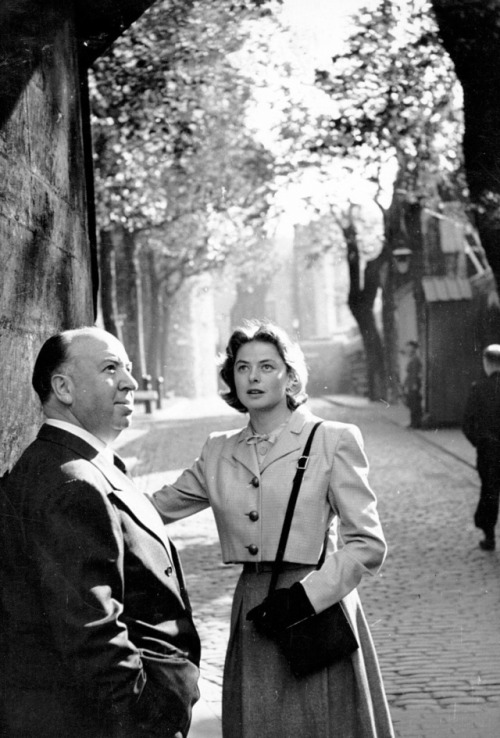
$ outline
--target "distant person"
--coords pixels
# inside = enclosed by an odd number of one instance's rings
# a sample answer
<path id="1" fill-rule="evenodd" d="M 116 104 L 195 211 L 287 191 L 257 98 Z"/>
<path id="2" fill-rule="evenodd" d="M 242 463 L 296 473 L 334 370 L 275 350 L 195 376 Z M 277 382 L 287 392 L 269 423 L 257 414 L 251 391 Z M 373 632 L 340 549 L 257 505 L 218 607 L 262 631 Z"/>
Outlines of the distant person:
<path id="1" fill-rule="evenodd" d="M 0 607 L 3 617 L 2 689 L 3 732 L 9 738 L 180 738 L 188 733 L 192 705 L 198 697 L 199 639 L 194 627 L 176 552 L 152 503 L 139 492 L 109 445 L 130 423 L 136 384 L 125 349 L 113 335 L 93 327 L 62 332 L 48 339 L 40 350 L 33 372 L 33 386 L 39 396 L 46 419 L 37 436 L 10 472 L 1 494 L 0 519 Z"/>
<path id="2" fill-rule="evenodd" d="M 391 738 L 393 732 L 377 658 L 356 588 L 364 574 L 376 574 L 384 560 L 386 545 L 378 515 L 375 496 L 367 480 L 368 466 L 359 429 L 355 425 L 328 421 L 318 427 L 298 497 L 278 588 L 267 598 L 269 583 L 297 463 L 317 418 L 305 409 L 307 373 L 303 353 L 281 329 L 269 323 L 253 321 L 234 331 L 229 341 L 220 374 L 229 389 L 222 396 L 231 407 L 250 416 L 248 424 L 240 430 L 210 434 L 197 461 L 174 482 L 155 493 L 155 502 L 166 524 L 212 506 L 217 524 L 224 562 L 244 564 L 233 600 L 230 637 L 224 672 L 222 721 L 224 738 Z M 361 648 L 338 662 L 302 678 L 294 677 L 272 634 L 298 620 L 321 611 L 341 600 Z M 327 530 L 331 529 L 326 559 L 320 569 L 316 569 Z"/>
<path id="3" fill-rule="evenodd" d="M 472 385 L 466 404 L 463 422 L 463 431 L 466 437 L 477 450 L 477 468 L 481 483 L 480 498 L 474 517 L 475 525 L 484 532 L 485 537 L 479 544 L 483 550 L 490 551 L 495 550 L 495 527 L 498 519 L 500 487 L 500 344 L 491 344 L 483 351 L 483 367 L 486 376 Z"/>
<path id="4" fill-rule="evenodd" d="M 421 393 L 422 383 L 422 363 L 419 354 L 419 347 L 416 341 L 411 340 L 406 343 L 406 353 L 408 360 L 406 367 L 406 374 L 403 386 L 403 390 L 405 402 L 410 412 L 410 422 L 409 427 L 417 429 L 422 427 L 422 397 Z"/>

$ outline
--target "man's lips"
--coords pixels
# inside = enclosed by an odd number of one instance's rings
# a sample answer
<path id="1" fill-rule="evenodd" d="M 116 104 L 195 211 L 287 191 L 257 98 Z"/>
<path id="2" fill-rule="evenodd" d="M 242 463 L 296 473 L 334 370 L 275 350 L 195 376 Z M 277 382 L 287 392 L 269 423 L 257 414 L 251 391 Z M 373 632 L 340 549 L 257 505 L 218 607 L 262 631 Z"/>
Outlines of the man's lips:
<path id="1" fill-rule="evenodd" d="M 133 401 L 119 401 L 115 402 L 115 405 L 118 405 L 122 407 L 130 412 L 133 412 Z"/>

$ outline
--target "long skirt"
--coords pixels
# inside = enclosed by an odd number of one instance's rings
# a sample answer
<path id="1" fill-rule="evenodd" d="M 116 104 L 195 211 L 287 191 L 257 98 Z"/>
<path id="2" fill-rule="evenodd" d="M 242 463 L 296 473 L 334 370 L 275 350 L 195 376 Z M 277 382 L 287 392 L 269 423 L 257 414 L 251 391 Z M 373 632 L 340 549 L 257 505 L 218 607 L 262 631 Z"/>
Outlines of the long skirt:
<path id="1" fill-rule="evenodd" d="M 390 715 L 374 646 L 357 592 L 353 591 L 343 601 L 345 611 L 357 636 L 360 648 L 349 657 L 306 677 L 296 678 L 273 640 L 258 633 L 252 622 L 246 620 L 247 612 L 266 598 L 271 572 L 251 573 L 243 571 L 237 585 L 232 608 L 230 637 L 224 672 L 222 722 L 224 738 L 394 738 Z M 315 567 L 306 566 L 285 570 L 280 576 L 279 587 L 288 587 L 303 577 Z"/>

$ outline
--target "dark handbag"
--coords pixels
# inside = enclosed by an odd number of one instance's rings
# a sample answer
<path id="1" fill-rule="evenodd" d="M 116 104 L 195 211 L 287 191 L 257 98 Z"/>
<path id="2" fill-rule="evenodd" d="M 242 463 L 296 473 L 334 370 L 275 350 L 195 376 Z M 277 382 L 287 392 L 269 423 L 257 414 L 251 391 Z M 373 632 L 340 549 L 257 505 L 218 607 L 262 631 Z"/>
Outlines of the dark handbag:
<path id="1" fill-rule="evenodd" d="M 340 603 L 336 603 L 324 611 L 306 618 L 285 628 L 277 637 L 277 641 L 288 661 L 293 675 L 300 677 L 315 672 L 349 655 L 359 647 L 357 640 Z M 269 588 L 268 596 L 274 591 L 279 576 L 296 502 L 307 463 L 314 435 L 320 422 L 314 425 L 302 454 L 299 459 L 277 552 Z M 320 569 L 325 559 L 328 535 L 326 531 L 323 549 L 316 568 Z"/>

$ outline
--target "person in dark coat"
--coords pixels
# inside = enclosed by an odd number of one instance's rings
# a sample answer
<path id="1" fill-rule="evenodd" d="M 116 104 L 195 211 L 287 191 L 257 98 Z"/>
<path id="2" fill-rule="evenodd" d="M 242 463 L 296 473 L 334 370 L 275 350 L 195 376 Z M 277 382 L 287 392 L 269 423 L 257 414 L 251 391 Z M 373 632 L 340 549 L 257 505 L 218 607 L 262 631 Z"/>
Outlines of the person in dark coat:
<path id="1" fill-rule="evenodd" d="M 3 617 L 3 735 L 12 738 L 137 738 L 143 737 L 180 738 L 188 734 L 192 706 L 198 698 L 200 642 L 194 626 L 177 554 L 152 503 L 137 489 L 110 444 L 130 423 L 136 386 L 125 349 L 113 335 L 93 327 L 63 332 L 47 340 L 39 353 L 33 375 L 33 385 L 40 398 L 46 419 L 35 441 L 25 451 L 3 484 L 0 511 L 0 607 Z"/>
<path id="2" fill-rule="evenodd" d="M 410 423 L 409 427 L 417 429 L 422 427 L 422 397 L 421 393 L 422 381 L 422 363 L 418 351 L 418 342 L 411 340 L 406 343 L 407 350 L 408 362 L 406 368 L 406 375 L 403 386 L 405 402 L 410 412 Z"/>
<path id="3" fill-rule="evenodd" d="M 463 433 L 477 450 L 477 468 L 481 483 L 480 498 L 474 517 L 475 526 L 484 531 L 485 537 L 479 544 L 482 549 L 490 551 L 495 550 L 495 527 L 498 519 L 500 487 L 500 344 L 491 344 L 483 351 L 483 365 L 486 376 L 472 385 L 466 404 L 463 422 Z"/>

